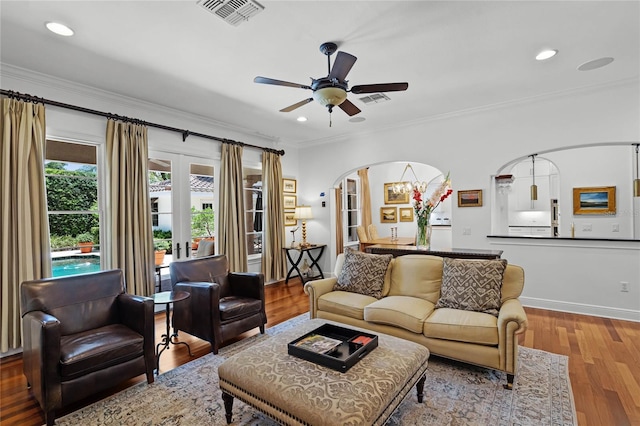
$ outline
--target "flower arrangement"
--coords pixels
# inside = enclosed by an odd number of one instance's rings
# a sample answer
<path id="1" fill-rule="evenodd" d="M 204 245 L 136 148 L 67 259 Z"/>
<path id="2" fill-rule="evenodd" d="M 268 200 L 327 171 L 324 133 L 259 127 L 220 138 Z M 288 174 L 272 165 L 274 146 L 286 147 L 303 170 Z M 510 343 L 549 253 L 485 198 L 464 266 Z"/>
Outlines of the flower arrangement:
<path id="1" fill-rule="evenodd" d="M 416 238 L 416 245 L 429 248 L 430 239 L 430 230 L 428 226 L 431 213 L 442 202 L 452 194 L 450 178 L 448 173 L 445 178 L 429 198 L 423 198 L 424 194 L 415 185 L 412 192 L 413 196 L 413 206 L 417 220 L 418 230 Z"/>

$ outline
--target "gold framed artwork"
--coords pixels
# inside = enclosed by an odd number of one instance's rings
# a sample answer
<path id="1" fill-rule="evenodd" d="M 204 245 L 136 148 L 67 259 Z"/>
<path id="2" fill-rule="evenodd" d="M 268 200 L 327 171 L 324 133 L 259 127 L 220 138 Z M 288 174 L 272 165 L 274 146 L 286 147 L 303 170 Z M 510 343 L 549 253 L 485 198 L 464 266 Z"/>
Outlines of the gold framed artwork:
<path id="1" fill-rule="evenodd" d="M 283 178 L 282 180 L 283 186 L 283 192 L 288 193 L 296 193 L 297 191 L 297 181 L 294 179 Z"/>
<path id="2" fill-rule="evenodd" d="M 609 186 L 607 187 L 583 187 L 573 188 L 573 215 L 612 215 L 616 214 L 616 186 Z"/>
<path id="3" fill-rule="evenodd" d="M 402 222 L 413 222 L 414 220 L 414 209 L 411 207 L 406 208 L 402 207 L 404 208 L 399 208 L 399 221 Z"/>
<path id="4" fill-rule="evenodd" d="M 284 209 L 295 209 L 295 208 L 297 204 L 297 196 L 293 195 L 284 195 L 283 200 L 283 205 Z"/>
<path id="5" fill-rule="evenodd" d="M 297 221 L 294 217 L 295 212 L 295 208 L 294 210 L 285 210 L 284 213 L 284 226 L 293 226 L 297 225 Z"/>
<path id="6" fill-rule="evenodd" d="M 384 204 L 408 204 L 410 201 L 410 192 L 400 193 L 394 193 L 393 190 L 394 183 L 384 183 Z M 407 183 L 406 181 L 402 183 Z"/>
<path id="7" fill-rule="evenodd" d="M 462 190 L 458 191 L 458 207 L 481 207 L 483 204 L 482 196 L 482 192 L 481 188 L 476 190 Z"/>
<path id="8" fill-rule="evenodd" d="M 397 207 L 390 207 L 386 206 L 380 208 L 380 219 L 381 223 L 396 223 L 397 221 Z"/>

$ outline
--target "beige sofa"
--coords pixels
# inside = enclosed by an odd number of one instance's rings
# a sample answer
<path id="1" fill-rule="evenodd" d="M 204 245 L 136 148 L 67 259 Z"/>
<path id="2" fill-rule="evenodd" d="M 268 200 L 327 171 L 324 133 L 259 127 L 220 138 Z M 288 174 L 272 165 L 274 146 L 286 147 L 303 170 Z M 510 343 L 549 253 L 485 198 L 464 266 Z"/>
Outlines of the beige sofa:
<path id="1" fill-rule="evenodd" d="M 443 277 L 443 258 L 424 255 L 407 255 L 392 259 L 385 272 L 381 298 L 347 291 L 333 291 L 342 270 L 345 254 L 340 254 L 337 259 L 334 277 L 308 282 L 304 288 L 310 299 L 310 318 L 323 318 L 407 339 L 426 346 L 432 354 L 506 372 L 507 376 L 507 388 L 511 388 L 517 371 L 518 345 L 517 335 L 524 332 L 527 326 L 526 315 L 518 298 L 524 287 L 524 272 L 521 267 L 508 264 L 504 270 L 500 295 L 500 305 L 497 317 L 487 313 L 447 308 L 435 308 L 440 296 Z"/>

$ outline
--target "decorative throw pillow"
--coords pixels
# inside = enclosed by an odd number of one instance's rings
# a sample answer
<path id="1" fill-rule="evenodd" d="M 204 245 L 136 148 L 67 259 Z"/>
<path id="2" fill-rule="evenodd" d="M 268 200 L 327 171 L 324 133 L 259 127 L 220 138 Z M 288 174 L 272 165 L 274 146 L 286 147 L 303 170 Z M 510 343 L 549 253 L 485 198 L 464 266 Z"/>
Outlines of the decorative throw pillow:
<path id="1" fill-rule="evenodd" d="M 338 290 L 352 292 L 370 296 L 380 299 L 382 295 L 385 274 L 393 255 L 379 255 L 364 253 L 347 248 L 346 247 L 343 267 L 334 286 L 334 290 Z"/>
<path id="2" fill-rule="evenodd" d="M 436 302 L 436 308 L 449 308 L 481 312 L 497 316 L 501 305 L 501 289 L 504 271 L 507 265 L 507 259 L 491 260 L 469 260 L 449 258 L 443 258 L 443 274 L 440 299 Z"/>

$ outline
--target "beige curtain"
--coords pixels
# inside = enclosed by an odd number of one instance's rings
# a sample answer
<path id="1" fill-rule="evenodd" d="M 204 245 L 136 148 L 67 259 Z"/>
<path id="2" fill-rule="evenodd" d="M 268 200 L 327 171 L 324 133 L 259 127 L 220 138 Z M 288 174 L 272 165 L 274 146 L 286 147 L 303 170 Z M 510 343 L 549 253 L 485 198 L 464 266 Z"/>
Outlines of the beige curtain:
<path id="1" fill-rule="evenodd" d="M 21 325 L 19 287 L 21 282 L 50 276 L 51 262 L 44 171 L 45 149 L 45 105 L 2 98 L 0 129 L 1 138 L 0 158 L 0 352 L 4 352 L 21 346 Z"/>
<path id="2" fill-rule="evenodd" d="M 284 215 L 283 196 L 282 173 L 280 155 L 270 152 L 264 151 L 262 155 L 263 195 L 265 202 L 265 225 L 262 258 L 262 270 L 266 281 L 268 282 L 284 278 L 287 272 L 285 255 L 282 249 L 286 243 L 285 238 Z"/>
<path id="3" fill-rule="evenodd" d="M 243 149 L 241 145 L 222 143 L 220 182 L 220 191 L 219 236 L 219 250 L 228 257 L 230 271 L 239 272 L 244 272 L 248 271 L 246 234 L 242 157 Z"/>
<path id="4" fill-rule="evenodd" d="M 343 253 L 344 249 L 343 225 L 342 214 L 342 184 L 339 187 L 335 189 L 335 204 L 336 226 L 335 230 L 336 240 L 336 253 L 338 254 Z"/>
<path id="5" fill-rule="evenodd" d="M 368 175 L 368 168 L 358 169 L 357 173 L 359 177 L 360 185 L 361 214 L 362 221 L 361 225 L 367 230 L 372 223 L 372 209 L 371 202 L 370 187 Z M 370 234 L 369 238 L 373 238 Z"/>
<path id="6" fill-rule="evenodd" d="M 107 268 L 117 268 L 123 270 L 128 293 L 147 296 L 154 294 L 154 260 L 153 237 L 151 219 L 151 210 L 148 185 L 148 152 L 147 127 L 139 124 L 119 122 L 109 119 L 107 123 L 106 141 L 107 191 L 108 206 L 105 217 L 106 236 L 109 243 L 107 249 L 103 251 Z"/>

